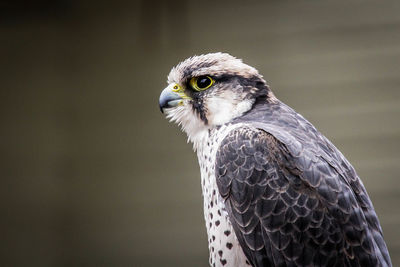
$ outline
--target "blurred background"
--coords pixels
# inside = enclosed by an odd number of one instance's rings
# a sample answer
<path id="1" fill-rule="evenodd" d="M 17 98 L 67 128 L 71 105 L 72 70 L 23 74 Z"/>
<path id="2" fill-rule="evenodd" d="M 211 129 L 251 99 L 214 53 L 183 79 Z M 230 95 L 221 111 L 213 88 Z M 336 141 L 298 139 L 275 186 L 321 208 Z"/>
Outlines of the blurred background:
<path id="1" fill-rule="evenodd" d="M 307 118 L 345 154 L 361 176 L 379 215 L 394 266 L 400 265 L 400 184 L 398 180 L 400 171 L 400 1 L 165 1 L 40 1 L 0 1 L 0 110 L 1 122 L 0 139 L 1 175 L 0 198 L 0 266 L 208 266 L 207 238 L 203 217 L 199 170 L 196 156 L 177 126 L 170 124 L 158 110 L 158 96 L 166 84 L 166 76 L 173 65 L 191 55 L 218 51 L 229 52 L 255 67 L 262 73 L 277 96 Z"/>

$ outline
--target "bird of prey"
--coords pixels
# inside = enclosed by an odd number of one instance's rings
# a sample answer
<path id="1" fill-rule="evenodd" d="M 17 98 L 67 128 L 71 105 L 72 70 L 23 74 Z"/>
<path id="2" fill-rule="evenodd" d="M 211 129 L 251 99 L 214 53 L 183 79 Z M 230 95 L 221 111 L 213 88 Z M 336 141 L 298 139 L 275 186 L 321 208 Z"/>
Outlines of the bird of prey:
<path id="1" fill-rule="evenodd" d="M 160 108 L 170 120 L 180 125 L 197 152 L 201 173 L 201 182 L 204 201 L 204 213 L 208 237 L 211 266 L 391 266 L 391 260 L 383 236 L 381 227 L 370 199 L 362 182 L 351 165 L 337 148 L 308 121 L 294 110 L 277 99 L 263 78 L 256 69 L 225 53 L 212 53 L 188 58 L 173 68 L 168 77 L 168 86 L 162 91 L 159 101 Z"/>

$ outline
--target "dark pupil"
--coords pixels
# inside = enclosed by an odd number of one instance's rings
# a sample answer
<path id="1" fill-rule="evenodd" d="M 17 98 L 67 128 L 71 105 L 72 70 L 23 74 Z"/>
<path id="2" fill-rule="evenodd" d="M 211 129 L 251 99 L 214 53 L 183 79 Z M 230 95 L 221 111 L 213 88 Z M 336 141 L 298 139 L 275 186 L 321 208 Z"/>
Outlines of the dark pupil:
<path id="1" fill-rule="evenodd" d="M 207 77 L 199 77 L 197 81 L 197 86 L 200 88 L 205 88 L 211 84 L 211 80 Z"/>

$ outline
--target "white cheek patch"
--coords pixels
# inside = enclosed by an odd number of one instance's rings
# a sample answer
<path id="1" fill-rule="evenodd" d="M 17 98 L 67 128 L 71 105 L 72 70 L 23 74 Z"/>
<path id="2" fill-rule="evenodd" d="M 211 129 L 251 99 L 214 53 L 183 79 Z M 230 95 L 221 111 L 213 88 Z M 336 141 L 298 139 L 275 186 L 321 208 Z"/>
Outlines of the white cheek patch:
<path id="1" fill-rule="evenodd" d="M 206 106 L 208 123 L 211 125 L 221 125 L 227 123 L 232 120 L 232 119 L 242 115 L 246 111 L 250 110 L 255 100 L 248 99 L 244 100 L 236 100 L 235 95 L 231 92 L 226 92 L 220 96 L 214 96 L 206 100 Z"/>

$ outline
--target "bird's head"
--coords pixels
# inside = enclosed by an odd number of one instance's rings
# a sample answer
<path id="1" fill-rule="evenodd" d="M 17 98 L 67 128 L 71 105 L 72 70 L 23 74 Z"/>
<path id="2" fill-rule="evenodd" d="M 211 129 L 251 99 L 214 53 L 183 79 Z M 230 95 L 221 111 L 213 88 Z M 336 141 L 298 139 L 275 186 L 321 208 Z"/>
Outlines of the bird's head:
<path id="1" fill-rule="evenodd" d="M 190 57 L 173 68 L 168 76 L 168 85 L 162 92 L 160 96 L 159 103 L 161 111 L 166 113 L 167 117 L 172 121 L 178 123 L 187 134 L 190 141 L 195 142 L 207 129 L 228 123 L 235 118 L 240 116 L 250 110 L 257 99 L 265 98 L 266 99 L 273 97 L 265 81 L 255 68 L 245 64 L 239 59 L 225 53 L 212 53 L 203 55 Z"/>

